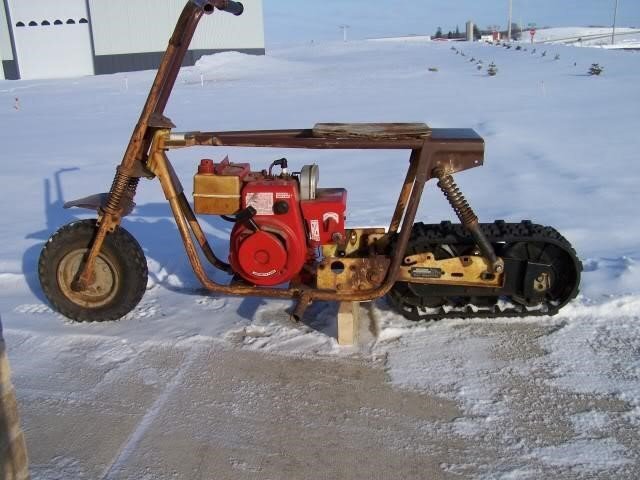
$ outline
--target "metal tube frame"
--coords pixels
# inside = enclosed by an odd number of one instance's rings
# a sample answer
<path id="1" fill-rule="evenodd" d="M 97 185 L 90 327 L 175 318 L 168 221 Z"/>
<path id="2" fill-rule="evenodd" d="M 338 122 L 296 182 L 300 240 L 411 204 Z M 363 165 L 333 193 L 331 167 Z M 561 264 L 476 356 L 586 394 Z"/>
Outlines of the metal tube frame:
<path id="1" fill-rule="evenodd" d="M 222 9 L 228 7 L 228 0 L 189 0 L 183 8 L 160 64 L 139 119 L 133 131 L 122 160 L 117 170 L 115 179 L 106 204 L 99 211 L 97 232 L 91 247 L 87 253 L 83 266 L 73 287 L 78 290 L 82 290 L 92 283 L 95 261 L 99 253 L 107 234 L 113 231 L 120 224 L 123 213 L 120 207 L 121 200 L 124 195 L 124 187 L 116 185 L 119 177 L 133 179 L 146 175 L 143 168 L 156 129 L 153 124 L 162 124 L 166 127 L 169 121 L 162 116 L 178 75 L 179 70 L 199 21 L 203 14 L 212 14 L 215 8 Z M 135 180 L 134 185 L 131 197 L 135 196 Z"/>
<path id="2" fill-rule="evenodd" d="M 172 123 L 163 114 L 183 60 L 200 18 L 217 8 L 223 10 L 229 6 L 228 0 L 189 0 L 183 10 L 162 60 L 145 104 L 120 164 L 107 202 L 99 211 L 99 226 L 74 288 L 82 289 L 91 283 L 95 259 L 99 253 L 105 237 L 119 225 L 126 212 L 121 204 L 127 194 L 132 201 L 138 178 L 156 175 L 171 206 L 186 252 L 195 274 L 205 288 L 221 294 L 299 299 L 297 311 L 300 315 L 313 300 L 366 301 L 381 297 L 389 291 L 397 279 L 404 252 L 407 246 L 425 183 L 431 178 L 434 168 L 439 167 L 450 173 L 482 165 L 484 142 L 473 130 L 436 129 L 420 134 L 413 133 L 364 137 L 317 137 L 312 130 L 282 130 L 231 132 L 197 132 L 186 134 L 171 134 Z M 166 150 L 196 145 L 341 149 L 407 149 L 411 151 L 409 166 L 386 237 L 393 235 L 400 229 L 395 250 L 384 277 L 376 288 L 359 291 L 336 291 L 322 290 L 294 283 L 287 289 L 257 287 L 240 282 L 229 285 L 217 284 L 206 275 L 194 241 L 194 236 L 205 256 L 216 268 L 230 272 L 229 266 L 216 258 L 185 196 L 181 185 L 166 154 Z"/>
<path id="3" fill-rule="evenodd" d="M 447 132 L 457 134 L 455 138 L 439 140 L 432 135 L 424 136 L 421 148 L 412 148 L 416 142 L 399 140 L 392 142 L 394 148 L 411 150 L 409 166 L 386 237 L 393 235 L 400 229 L 395 251 L 383 279 L 375 289 L 352 291 L 337 291 L 323 290 L 295 284 L 286 289 L 255 286 L 241 283 L 227 285 L 219 284 L 208 277 L 199 256 L 192 234 L 195 236 L 206 257 L 210 258 L 210 248 L 205 238 L 166 153 L 167 150 L 197 145 L 230 146 L 246 145 L 247 141 L 254 147 L 273 147 L 275 143 L 285 148 L 379 148 L 374 141 L 368 141 L 347 139 L 338 142 L 339 147 L 332 141 L 323 143 L 317 138 L 300 134 L 303 130 L 266 131 L 236 132 L 173 134 L 168 130 L 157 130 L 152 144 L 147 168 L 157 176 L 174 215 L 188 257 L 195 274 L 204 287 L 213 292 L 230 295 L 271 297 L 278 298 L 298 298 L 304 305 L 316 300 L 339 301 L 368 301 L 385 295 L 396 282 L 425 184 L 433 175 L 434 169 L 438 166 L 452 172 L 476 166 L 482 161 L 482 141 L 470 135 L 471 142 L 457 131 L 439 131 L 437 137 Z M 385 148 L 389 148 L 389 143 L 385 140 Z"/>

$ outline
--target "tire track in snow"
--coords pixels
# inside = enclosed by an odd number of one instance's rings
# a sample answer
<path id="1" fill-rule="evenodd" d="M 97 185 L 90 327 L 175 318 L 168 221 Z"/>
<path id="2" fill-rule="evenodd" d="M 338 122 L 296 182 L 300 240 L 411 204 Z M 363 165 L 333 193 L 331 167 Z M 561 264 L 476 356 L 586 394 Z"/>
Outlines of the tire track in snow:
<path id="1" fill-rule="evenodd" d="M 186 373 L 190 368 L 198 355 L 204 349 L 192 345 L 187 351 L 185 358 L 175 375 L 167 384 L 162 392 L 147 411 L 120 450 L 114 460 L 105 470 L 101 478 L 103 480 L 109 480 L 121 477 L 121 471 L 127 464 L 147 432 L 183 379 Z M 176 343 L 175 347 L 179 347 Z"/>

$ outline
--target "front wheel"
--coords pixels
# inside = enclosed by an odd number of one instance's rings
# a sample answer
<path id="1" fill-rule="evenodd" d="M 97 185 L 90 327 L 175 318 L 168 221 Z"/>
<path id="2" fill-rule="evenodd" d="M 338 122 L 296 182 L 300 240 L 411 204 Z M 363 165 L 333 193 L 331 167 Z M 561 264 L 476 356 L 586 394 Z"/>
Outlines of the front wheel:
<path id="1" fill-rule="evenodd" d="M 74 321 L 103 321 L 119 319 L 131 311 L 139 302 L 145 292 L 148 274 L 145 256 L 140 246 L 133 236 L 121 227 L 107 235 L 95 263 L 94 271 L 95 275 L 94 282 L 84 290 L 78 291 L 71 287 L 76 280 L 85 256 L 92 244 L 97 228 L 96 220 L 92 219 L 74 222 L 61 227 L 46 243 L 39 258 L 38 271 L 41 286 L 48 300 L 57 311 Z"/>

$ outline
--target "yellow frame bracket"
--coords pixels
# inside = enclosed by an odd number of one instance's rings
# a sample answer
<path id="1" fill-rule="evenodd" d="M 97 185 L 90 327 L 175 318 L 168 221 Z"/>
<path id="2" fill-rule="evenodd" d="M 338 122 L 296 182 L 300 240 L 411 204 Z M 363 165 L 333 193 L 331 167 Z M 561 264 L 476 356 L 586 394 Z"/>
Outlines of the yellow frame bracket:
<path id="1" fill-rule="evenodd" d="M 432 252 L 427 252 L 405 257 L 398 276 L 398 281 L 427 284 L 458 285 L 481 287 L 498 288 L 504 286 L 504 274 L 491 273 L 491 264 L 484 257 L 471 255 L 436 260 Z"/>

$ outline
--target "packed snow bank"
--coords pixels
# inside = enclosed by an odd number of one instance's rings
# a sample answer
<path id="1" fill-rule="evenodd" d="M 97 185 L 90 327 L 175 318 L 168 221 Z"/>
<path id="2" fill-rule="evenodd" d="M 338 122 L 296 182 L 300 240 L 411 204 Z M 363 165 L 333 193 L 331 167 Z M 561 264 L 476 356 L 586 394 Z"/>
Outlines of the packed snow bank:
<path id="1" fill-rule="evenodd" d="M 303 70 L 304 66 L 296 62 L 268 55 L 253 55 L 236 52 L 224 52 L 215 54 L 202 56 L 193 67 L 183 69 L 180 77 L 187 83 L 201 82 L 200 74 L 205 81 L 229 81 L 278 75 L 287 76 Z"/>
<path id="2" fill-rule="evenodd" d="M 636 297 L 627 297 L 593 305 L 583 299 L 576 301 L 555 317 L 528 323 L 524 321 L 487 322 L 483 321 L 452 321 L 420 326 L 394 327 L 392 318 L 385 318 L 379 348 L 385 353 L 390 381 L 409 388 L 423 390 L 457 400 L 467 415 L 451 426 L 456 434 L 476 439 L 499 438 L 505 457 L 487 468 L 490 473 L 505 469 L 528 478 L 539 478 L 539 471 L 513 466 L 524 460 L 533 461 L 553 468 L 568 467 L 573 472 L 585 475 L 618 473 L 619 478 L 630 478 L 628 468 L 637 461 L 637 456 L 630 444 L 607 434 L 617 424 L 622 431 L 634 432 L 640 423 L 640 359 L 636 353 L 640 343 L 640 300 Z M 555 425 L 559 432 L 567 429 L 562 442 L 551 442 L 535 432 L 535 425 Z M 620 402 L 629 406 L 621 411 L 611 403 Z M 584 402 L 585 395 L 597 395 L 598 400 Z"/>

